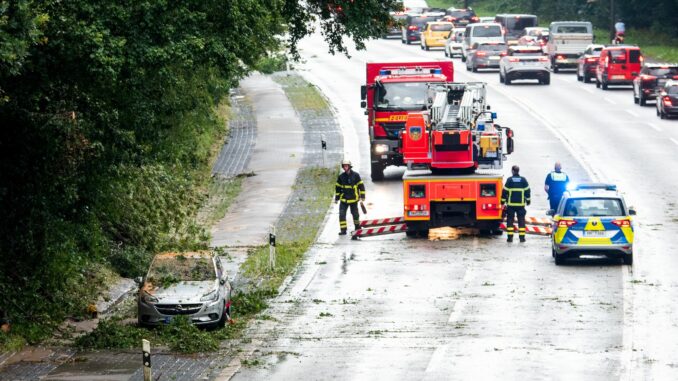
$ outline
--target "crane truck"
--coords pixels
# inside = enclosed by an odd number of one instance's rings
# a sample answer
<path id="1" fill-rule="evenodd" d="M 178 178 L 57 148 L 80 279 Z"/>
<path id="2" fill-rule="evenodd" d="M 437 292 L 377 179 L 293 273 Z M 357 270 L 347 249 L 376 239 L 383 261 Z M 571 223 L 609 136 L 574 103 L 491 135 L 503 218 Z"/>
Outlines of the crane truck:
<path id="1" fill-rule="evenodd" d="M 384 170 L 388 165 L 403 166 L 403 158 L 399 145 L 399 132 L 405 128 L 405 123 L 409 113 L 425 111 L 427 107 L 427 92 L 429 83 L 451 83 L 453 79 L 453 64 L 451 60 L 439 60 L 390 62 L 367 62 L 366 67 L 366 84 L 361 87 L 361 107 L 365 109 L 365 113 L 368 117 L 369 136 L 370 142 L 371 176 L 373 181 L 384 180 Z"/>
<path id="2" fill-rule="evenodd" d="M 456 227 L 465 226 L 480 229 L 481 234 L 501 234 L 502 211 L 501 198 L 503 179 L 501 172 L 506 155 L 513 153 L 513 130 L 495 123 L 496 113 L 492 112 L 486 101 L 486 84 L 479 82 L 428 84 L 428 103 L 425 111 L 407 114 L 405 128 L 400 134 L 403 159 L 408 168 L 403 178 L 403 196 L 404 220 L 407 226 L 406 234 L 411 237 L 428 235 L 429 228 L 448 226 Z"/>

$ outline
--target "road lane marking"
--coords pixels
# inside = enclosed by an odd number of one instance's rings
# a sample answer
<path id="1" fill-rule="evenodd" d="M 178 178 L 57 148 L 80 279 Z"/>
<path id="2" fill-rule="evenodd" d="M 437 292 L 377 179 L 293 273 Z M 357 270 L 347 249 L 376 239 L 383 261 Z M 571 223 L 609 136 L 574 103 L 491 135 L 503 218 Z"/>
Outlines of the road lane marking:
<path id="1" fill-rule="evenodd" d="M 443 360 L 443 355 L 444 355 L 446 351 L 447 345 L 437 347 L 433 353 L 425 371 L 425 373 L 429 373 L 434 369 L 436 368 L 439 363 Z"/>
<path id="2" fill-rule="evenodd" d="M 627 113 L 635 117 L 639 117 L 639 115 L 633 111 L 631 110 L 625 110 Z"/>
<path id="3" fill-rule="evenodd" d="M 468 301 L 465 299 L 460 299 L 456 301 L 454 305 L 453 310 L 448 320 L 448 323 L 453 323 L 459 321 L 464 309 L 468 305 Z"/>
<path id="4" fill-rule="evenodd" d="M 605 97 L 604 100 L 609 103 L 614 105 L 618 104 L 615 101 L 607 97 Z"/>
<path id="5" fill-rule="evenodd" d="M 629 381 L 633 380 L 632 369 L 632 364 L 634 360 L 633 345 L 634 328 L 633 325 L 633 296 L 634 298 L 632 278 L 633 280 L 632 266 L 622 265 L 622 293 L 623 300 L 622 313 L 623 319 L 622 342 L 621 362 L 622 372 L 620 376 L 620 380 L 625 381 Z M 637 257 L 637 250 L 634 256 Z"/>
<path id="6" fill-rule="evenodd" d="M 678 145 L 678 140 L 674 139 L 675 138 L 670 138 L 670 139 L 674 144 Z"/>
<path id="7" fill-rule="evenodd" d="M 649 126 L 655 130 L 659 132 L 660 132 L 664 131 L 658 126 L 653 123 L 645 123 Z"/>

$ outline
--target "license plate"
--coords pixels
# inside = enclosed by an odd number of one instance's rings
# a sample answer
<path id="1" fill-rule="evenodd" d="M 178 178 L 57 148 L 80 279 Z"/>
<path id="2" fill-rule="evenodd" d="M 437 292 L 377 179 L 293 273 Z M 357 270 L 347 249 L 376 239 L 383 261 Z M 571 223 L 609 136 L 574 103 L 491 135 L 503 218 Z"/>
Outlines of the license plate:
<path id="1" fill-rule="evenodd" d="M 611 76 L 611 79 L 625 79 L 625 76 L 623 75 L 615 75 Z"/>
<path id="2" fill-rule="evenodd" d="M 413 217 L 418 216 L 427 216 L 429 215 L 429 211 L 409 211 L 408 214 Z"/>
<path id="3" fill-rule="evenodd" d="M 584 237 L 598 238 L 602 238 L 606 237 L 606 231 L 584 231 L 583 233 Z"/>
<path id="4" fill-rule="evenodd" d="M 164 318 L 164 324 L 170 324 L 171 322 L 172 317 L 167 316 L 167 317 Z"/>

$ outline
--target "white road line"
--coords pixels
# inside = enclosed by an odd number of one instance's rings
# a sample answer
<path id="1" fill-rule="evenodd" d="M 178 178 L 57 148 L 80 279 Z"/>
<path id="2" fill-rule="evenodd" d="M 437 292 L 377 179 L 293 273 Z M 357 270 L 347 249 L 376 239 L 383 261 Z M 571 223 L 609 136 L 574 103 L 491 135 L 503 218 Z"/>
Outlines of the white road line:
<path id="1" fill-rule="evenodd" d="M 635 117 L 639 117 L 639 115 L 633 111 L 631 110 L 625 110 L 627 113 Z"/>
<path id="2" fill-rule="evenodd" d="M 674 144 L 678 145 L 678 140 L 674 139 L 675 138 L 670 138 L 670 139 Z"/>
<path id="3" fill-rule="evenodd" d="M 585 87 L 582 88 L 582 89 L 590 93 L 590 94 L 594 94 L 596 92 L 593 89 L 587 86 Z"/>
<path id="4" fill-rule="evenodd" d="M 436 348 L 432 355 L 430 360 L 425 371 L 426 373 L 430 373 L 432 370 L 436 368 L 439 363 L 443 360 L 443 355 L 445 354 L 447 346 L 445 345 L 446 346 L 441 346 Z"/>
<path id="5" fill-rule="evenodd" d="M 468 303 L 469 302 L 465 299 L 460 299 L 455 302 L 453 309 L 453 310 L 448 320 L 448 323 L 453 323 L 459 320 L 464 310 Z"/>
<path id="6" fill-rule="evenodd" d="M 655 130 L 659 132 L 661 132 L 664 130 L 660 128 L 660 127 L 653 123 L 645 123 L 649 126 Z"/>
<path id="7" fill-rule="evenodd" d="M 611 99 L 607 97 L 606 97 L 603 99 L 607 102 L 611 104 L 615 104 L 616 105 L 617 103 Z"/>
<path id="8" fill-rule="evenodd" d="M 633 380 L 632 373 L 634 359 L 633 346 L 634 329 L 633 324 L 634 321 L 633 316 L 633 300 L 634 296 L 632 278 L 632 266 L 622 265 L 622 274 L 623 306 L 622 314 L 623 318 L 622 345 L 621 360 L 622 374 L 619 376 L 621 381 Z M 637 263 L 637 251 L 634 254 Z"/>

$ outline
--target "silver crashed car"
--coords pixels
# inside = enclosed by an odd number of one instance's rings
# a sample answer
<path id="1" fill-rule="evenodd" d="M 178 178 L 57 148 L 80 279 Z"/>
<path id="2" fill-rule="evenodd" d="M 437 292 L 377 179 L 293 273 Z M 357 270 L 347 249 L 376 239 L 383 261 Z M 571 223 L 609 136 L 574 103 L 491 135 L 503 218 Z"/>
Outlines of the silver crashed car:
<path id="1" fill-rule="evenodd" d="M 138 322 L 140 326 L 153 326 L 169 323 L 175 316 L 186 315 L 194 324 L 208 328 L 223 326 L 230 319 L 231 301 L 231 286 L 224 271 L 220 258 L 209 251 L 199 252 L 165 253 L 158 254 L 153 258 L 148 272 L 145 278 L 136 278 L 140 286 L 138 294 Z"/>

